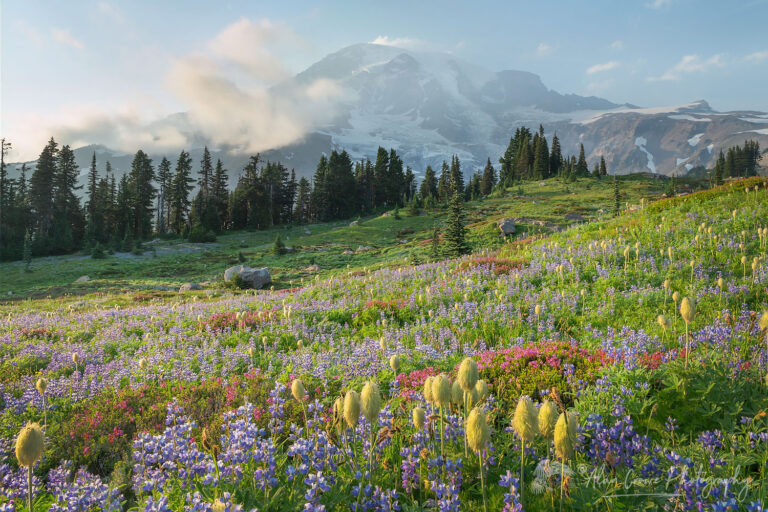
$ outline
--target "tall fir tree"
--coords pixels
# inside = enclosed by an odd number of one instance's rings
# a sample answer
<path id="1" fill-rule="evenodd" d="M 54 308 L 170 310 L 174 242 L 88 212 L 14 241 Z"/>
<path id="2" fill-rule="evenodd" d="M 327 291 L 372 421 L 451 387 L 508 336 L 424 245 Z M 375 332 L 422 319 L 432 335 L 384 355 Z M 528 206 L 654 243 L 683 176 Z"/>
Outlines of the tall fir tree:
<path id="1" fill-rule="evenodd" d="M 606 163 L 603 155 L 600 157 L 599 174 L 602 176 L 606 176 L 608 175 Z"/>
<path id="2" fill-rule="evenodd" d="M 468 253 L 470 250 L 466 240 L 465 213 L 464 206 L 461 194 L 457 189 L 453 194 L 450 202 L 449 211 L 443 244 L 443 252 L 446 256 L 453 257 L 457 257 Z"/>
<path id="3" fill-rule="evenodd" d="M 420 190 L 419 192 L 423 200 L 431 197 L 437 200 L 438 194 L 438 186 L 436 176 L 434 171 L 430 165 L 427 165 L 424 178 L 420 186 Z"/>
<path id="4" fill-rule="evenodd" d="M 153 206 L 156 193 L 156 189 L 154 185 L 155 173 L 152 161 L 142 150 L 138 150 L 133 159 L 129 176 L 129 181 L 132 228 L 131 237 L 135 240 L 142 240 L 148 238 L 152 232 L 152 223 L 154 210 Z"/>
<path id="5" fill-rule="evenodd" d="M 171 210 L 170 223 L 174 232 L 178 234 L 182 233 L 187 222 L 188 215 L 190 204 L 189 194 L 193 187 L 194 180 L 191 176 L 192 169 L 191 165 L 192 161 L 188 152 L 182 150 L 177 162 L 170 192 L 171 196 Z"/>
<path id="6" fill-rule="evenodd" d="M 559 173 L 563 163 L 563 157 L 561 148 L 559 140 L 555 131 L 552 141 L 552 146 L 550 152 L 550 163 L 549 161 L 550 176 L 557 176 Z"/>
<path id="7" fill-rule="evenodd" d="M 29 193 L 30 197 L 30 204 L 33 210 L 37 225 L 37 232 L 40 237 L 44 237 L 48 232 L 53 222 L 54 208 L 53 196 L 54 186 L 54 180 L 56 173 L 56 161 L 58 154 L 58 145 L 52 137 L 39 156 L 35 168 L 30 179 Z"/>
<path id="8" fill-rule="evenodd" d="M 485 168 L 484 168 L 480 184 L 480 193 L 484 196 L 489 195 L 492 191 L 496 184 L 496 173 L 494 168 L 489 157 L 488 159 Z"/>
<path id="9" fill-rule="evenodd" d="M 169 223 L 171 207 L 171 194 L 173 179 L 173 173 L 171 169 L 171 162 L 164 156 L 157 168 L 158 195 L 157 206 L 157 213 L 156 228 L 159 233 L 166 233 L 169 228 Z"/>

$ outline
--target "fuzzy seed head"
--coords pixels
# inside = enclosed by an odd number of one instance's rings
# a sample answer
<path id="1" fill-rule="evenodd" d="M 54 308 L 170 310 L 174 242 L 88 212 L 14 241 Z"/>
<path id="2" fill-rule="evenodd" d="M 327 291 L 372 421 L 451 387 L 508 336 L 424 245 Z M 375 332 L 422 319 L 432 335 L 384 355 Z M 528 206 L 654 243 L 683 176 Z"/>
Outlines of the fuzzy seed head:
<path id="1" fill-rule="evenodd" d="M 536 316 L 539 316 L 541 313 L 541 306 L 537 304 L 534 309 L 534 312 Z"/>
<path id="2" fill-rule="evenodd" d="M 412 412 L 412 416 L 413 422 L 415 427 L 420 430 L 424 428 L 426 417 L 425 410 L 421 407 L 415 407 Z"/>
<path id="3" fill-rule="evenodd" d="M 72 362 L 76 365 L 78 365 L 79 364 L 81 360 L 79 354 L 77 353 L 73 353 L 72 356 Z"/>
<path id="4" fill-rule="evenodd" d="M 540 434 L 545 438 L 551 440 L 554 434 L 555 427 L 558 417 L 558 410 L 556 404 L 553 402 L 545 399 L 539 408 L 537 420 L 538 420 L 538 426 Z"/>
<path id="5" fill-rule="evenodd" d="M 657 322 L 661 328 L 666 330 L 670 327 L 671 323 L 669 319 L 668 319 L 663 315 L 658 315 L 657 320 Z"/>
<path id="6" fill-rule="evenodd" d="M 479 400 L 483 400 L 488 397 L 489 393 L 489 389 L 487 384 L 485 380 L 481 379 L 477 381 L 475 388 L 478 394 Z"/>
<path id="7" fill-rule="evenodd" d="M 389 362 L 389 364 L 394 373 L 397 374 L 399 370 L 401 364 L 401 360 L 399 356 L 400 355 L 394 354 L 396 355 L 391 356 Z"/>
<path id="8" fill-rule="evenodd" d="M 519 400 L 512 419 L 512 427 L 525 444 L 533 440 L 538 430 L 538 413 L 534 405 L 528 396 L 522 396 Z"/>
<path id="9" fill-rule="evenodd" d="M 41 459 L 44 448 L 44 435 L 42 429 L 38 423 L 34 423 L 28 422 L 21 430 L 16 440 L 15 453 L 20 466 L 27 467 L 32 467 L 35 463 Z"/>
<path id="10" fill-rule="evenodd" d="M 344 400 L 344 418 L 350 428 L 354 428 L 358 424 L 360 413 L 360 396 L 355 390 L 351 390 L 346 393 Z"/>
<path id="11" fill-rule="evenodd" d="M 291 392 L 293 396 L 297 401 L 301 402 L 305 400 L 306 396 L 306 390 L 303 383 L 300 379 L 294 379 L 291 385 Z"/>
<path id="12" fill-rule="evenodd" d="M 567 460 L 573 457 L 576 438 L 578 417 L 572 413 L 561 413 L 555 426 L 554 435 L 554 443 L 557 456 L 563 460 Z"/>
<path id="13" fill-rule="evenodd" d="M 455 406 L 461 406 L 463 403 L 464 392 L 459 383 L 456 379 L 452 384 L 452 388 L 451 392 L 452 396 L 451 398 L 452 402 Z"/>
<path id="14" fill-rule="evenodd" d="M 42 395 L 44 395 L 47 389 L 47 380 L 44 378 L 39 378 L 36 382 L 35 386 L 38 392 Z"/>
<path id="15" fill-rule="evenodd" d="M 679 294 L 676 290 L 674 293 L 673 291 L 672 298 L 673 300 L 676 304 L 679 300 Z"/>
<path id="16" fill-rule="evenodd" d="M 363 415 L 372 423 L 377 419 L 381 408 L 382 401 L 378 385 L 372 381 L 368 381 L 363 388 L 360 397 L 360 403 Z"/>
<path id="17" fill-rule="evenodd" d="M 764 311 L 766 312 L 763 312 L 759 319 L 758 324 L 759 329 L 764 332 L 768 330 L 768 311 Z"/>
<path id="18" fill-rule="evenodd" d="M 432 379 L 431 388 L 432 397 L 437 406 L 445 407 L 450 404 L 452 394 L 451 389 L 451 384 L 449 380 L 445 375 L 441 374 Z"/>
<path id="19" fill-rule="evenodd" d="M 435 378 L 431 376 L 426 378 L 423 387 L 423 395 L 427 403 L 433 403 L 434 399 L 432 391 L 432 383 Z"/>
<path id="20" fill-rule="evenodd" d="M 692 322 L 694 318 L 695 314 L 695 305 L 693 301 L 687 297 L 683 297 L 680 308 L 680 313 L 684 321 L 688 324 Z"/>
<path id="21" fill-rule="evenodd" d="M 457 379 L 463 391 L 468 393 L 473 390 L 479 377 L 477 365 L 473 359 L 468 357 L 463 360 L 458 370 Z"/>
<path id="22" fill-rule="evenodd" d="M 147 362 L 145 358 L 140 358 L 138 362 L 138 364 L 139 368 L 143 371 L 146 370 L 147 366 Z"/>
<path id="23" fill-rule="evenodd" d="M 717 281 L 717 285 L 720 289 L 722 291 L 724 287 L 724 280 L 721 276 Z"/>
<path id="24" fill-rule="evenodd" d="M 466 426 L 466 434 L 468 443 L 471 449 L 476 452 L 483 450 L 487 445 L 490 435 L 489 428 L 483 411 L 479 408 L 474 408 L 470 413 L 467 419 Z"/>

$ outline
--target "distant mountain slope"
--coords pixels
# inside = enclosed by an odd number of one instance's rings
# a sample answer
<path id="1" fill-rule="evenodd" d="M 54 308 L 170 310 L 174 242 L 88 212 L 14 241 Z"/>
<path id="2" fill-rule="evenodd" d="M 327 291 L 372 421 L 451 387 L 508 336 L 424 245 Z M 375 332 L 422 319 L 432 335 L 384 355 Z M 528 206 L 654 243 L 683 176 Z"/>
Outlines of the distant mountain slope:
<path id="1" fill-rule="evenodd" d="M 428 163 L 436 167 L 453 154 L 459 154 L 465 172 L 471 172 L 482 166 L 488 156 L 496 164 L 516 128 L 523 125 L 535 129 L 542 123 L 549 140 L 556 131 L 566 154 L 575 154 L 583 142 L 590 164 L 604 155 L 611 173 L 649 172 L 669 175 L 682 174 L 697 165 L 711 166 L 718 151 L 751 138 L 758 140 L 763 148 L 768 148 L 768 114 L 754 111 L 716 112 L 704 101 L 674 107 L 640 108 L 629 104 L 618 105 L 602 98 L 564 94 L 548 89 L 537 75 L 528 72 L 509 70 L 494 72 L 461 60 L 449 54 L 418 52 L 384 45 L 358 44 L 344 48 L 324 58 L 286 82 L 276 85 L 276 89 L 311 83 L 320 78 L 331 80 L 344 91 L 336 116 L 297 143 L 262 153 L 263 159 L 280 160 L 303 176 L 311 176 L 320 154 L 344 147 L 353 158 L 374 157 L 378 146 L 394 147 L 419 176 Z M 96 149 L 100 170 L 108 158 L 120 174 L 130 167 L 131 155 L 118 154 L 98 145 L 76 150 L 77 164 L 86 169 L 92 153 Z M 232 186 L 249 156 L 214 150 L 213 158 L 221 158 L 230 173 Z M 187 120 L 182 112 L 159 121 L 183 126 Z M 199 162 L 204 140 L 196 140 L 197 147 L 191 149 L 193 162 Z M 163 155 L 150 155 L 157 162 Z M 174 162 L 178 154 L 168 154 Z"/>

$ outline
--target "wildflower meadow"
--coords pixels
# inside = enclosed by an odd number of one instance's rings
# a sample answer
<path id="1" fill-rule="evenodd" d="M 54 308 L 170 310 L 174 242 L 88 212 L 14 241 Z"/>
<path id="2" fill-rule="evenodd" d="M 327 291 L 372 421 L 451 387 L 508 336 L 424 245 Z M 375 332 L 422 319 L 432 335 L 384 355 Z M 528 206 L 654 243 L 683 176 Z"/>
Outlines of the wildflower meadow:
<path id="1" fill-rule="evenodd" d="M 352 269 L 346 274 L 289 289 L 256 291 L 210 290 L 135 298 L 113 293 L 7 303 L 0 310 L 0 511 L 399 511 L 513 511 L 578 510 L 761 511 L 768 507 L 768 181 L 760 177 L 736 181 L 707 191 L 648 203 L 613 219 L 584 224 L 546 237 L 532 237 L 460 258 L 419 265 Z"/>

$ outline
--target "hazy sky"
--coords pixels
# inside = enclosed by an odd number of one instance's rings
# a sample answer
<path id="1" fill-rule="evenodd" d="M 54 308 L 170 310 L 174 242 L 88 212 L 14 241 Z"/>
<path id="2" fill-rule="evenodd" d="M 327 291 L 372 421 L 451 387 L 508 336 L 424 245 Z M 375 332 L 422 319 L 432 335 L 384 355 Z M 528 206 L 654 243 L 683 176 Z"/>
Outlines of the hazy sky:
<path id="1" fill-rule="evenodd" d="M 717 110 L 752 109 L 768 111 L 768 36 L 765 31 L 768 0 L 715 0 L 483 1 L 310 1 L 234 2 L 194 1 L 2 0 L 2 74 L 1 79 L 2 135 L 13 141 L 17 158 L 34 157 L 52 133 L 72 143 L 103 142 L 127 148 L 150 144 L 167 148 L 185 143 L 169 126 L 157 126 L 145 134 L 143 126 L 172 112 L 191 111 L 206 132 L 236 132 L 220 114 L 261 116 L 273 127 L 248 136 L 269 138 L 280 132 L 289 141 L 323 118 L 336 93 L 332 84 L 322 83 L 277 99 L 265 88 L 346 45 L 378 41 L 411 49 L 447 52 L 492 70 L 521 69 L 539 74 L 545 84 L 559 92 L 601 96 L 618 103 L 628 102 L 644 106 L 676 105 L 704 98 Z M 104 141 L 89 140 L 104 132 Z"/>

